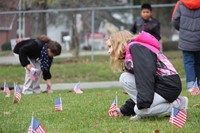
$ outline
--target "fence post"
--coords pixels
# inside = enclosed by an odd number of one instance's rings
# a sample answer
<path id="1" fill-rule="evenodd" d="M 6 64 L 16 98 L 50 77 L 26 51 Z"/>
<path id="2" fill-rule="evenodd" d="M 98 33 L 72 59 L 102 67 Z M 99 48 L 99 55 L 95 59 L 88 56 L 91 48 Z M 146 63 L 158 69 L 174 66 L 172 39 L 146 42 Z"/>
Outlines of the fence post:
<path id="1" fill-rule="evenodd" d="M 92 32 L 91 36 L 92 34 L 91 45 L 91 60 L 93 63 L 94 59 L 94 26 L 95 16 L 95 12 L 93 8 L 92 11 L 92 16 L 91 20 L 92 26 Z"/>

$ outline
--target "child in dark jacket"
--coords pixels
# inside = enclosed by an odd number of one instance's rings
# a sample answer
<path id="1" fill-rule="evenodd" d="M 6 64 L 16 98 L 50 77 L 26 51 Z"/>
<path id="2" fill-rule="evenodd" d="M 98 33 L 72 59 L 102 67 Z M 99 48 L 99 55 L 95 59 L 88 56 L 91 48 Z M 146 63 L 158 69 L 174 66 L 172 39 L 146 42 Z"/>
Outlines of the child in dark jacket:
<path id="1" fill-rule="evenodd" d="M 126 102 L 121 108 L 116 109 L 118 116 L 125 115 L 129 116 L 134 115 L 129 119 L 134 120 L 138 120 L 145 117 L 154 116 L 158 116 L 163 115 L 170 114 L 172 109 L 172 102 L 174 107 L 182 109 L 186 111 L 188 105 L 188 101 L 187 97 L 183 97 L 179 95 L 182 89 L 180 79 L 178 74 L 173 66 L 167 58 L 160 51 L 160 45 L 157 39 L 150 34 L 146 32 L 141 32 L 138 36 L 134 37 L 130 32 L 126 31 L 122 31 L 115 33 L 111 34 L 105 44 L 109 47 L 108 53 L 109 53 L 112 66 L 112 69 L 120 71 L 124 67 L 124 71 L 120 77 L 120 82 L 125 90 L 128 94 L 130 98 Z"/>
<path id="2" fill-rule="evenodd" d="M 160 40 L 161 39 L 160 34 L 160 25 L 159 21 L 152 17 L 152 9 L 150 4 L 146 3 L 144 3 L 141 7 L 140 16 L 138 16 L 135 20 L 134 24 L 130 31 L 134 34 L 137 34 L 142 31 L 145 31 L 151 34 L 158 40 Z"/>
<path id="3" fill-rule="evenodd" d="M 199 95 L 200 93 L 200 1 L 198 0 L 182 0 L 178 1 L 174 9 L 172 17 L 172 21 L 173 25 L 179 32 L 179 44 L 178 48 L 182 50 L 184 67 L 185 68 L 186 78 L 187 89 L 191 94 L 192 95 Z"/>
<path id="4" fill-rule="evenodd" d="M 22 93 L 25 94 L 39 93 L 41 92 L 40 87 L 40 80 L 42 74 L 43 76 L 44 81 L 45 79 L 47 85 L 47 89 L 46 92 L 51 93 L 52 93 L 51 76 L 50 69 L 53 59 L 54 56 L 60 55 L 61 51 L 61 45 L 58 43 L 49 39 L 46 35 L 42 35 L 36 39 L 30 39 L 22 41 L 17 44 L 16 45 L 13 51 L 17 54 L 19 55 L 19 59 L 21 64 L 25 69 L 26 70 L 25 81 L 23 87 Z"/>

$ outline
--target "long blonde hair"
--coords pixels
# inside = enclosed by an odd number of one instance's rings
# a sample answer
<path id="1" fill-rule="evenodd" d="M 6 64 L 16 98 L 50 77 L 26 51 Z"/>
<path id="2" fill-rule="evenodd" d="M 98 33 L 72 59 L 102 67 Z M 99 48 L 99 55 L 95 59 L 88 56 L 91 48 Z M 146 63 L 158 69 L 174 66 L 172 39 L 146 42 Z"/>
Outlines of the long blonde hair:
<path id="1" fill-rule="evenodd" d="M 124 60 L 126 52 L 125 49 L 128 43 L 132 40 L 133 40 L 134 35 L 129 32 L 130 31 L 125 30 L 123 31 L 121 31 L 114 33 L 111 34 L 108 39 L 110 41 L 112 48 L 113 49 L 111 55 L 110 53 L 110 57 L 111 67 L 114 72 L 119 72 L 123 70 Z"/>

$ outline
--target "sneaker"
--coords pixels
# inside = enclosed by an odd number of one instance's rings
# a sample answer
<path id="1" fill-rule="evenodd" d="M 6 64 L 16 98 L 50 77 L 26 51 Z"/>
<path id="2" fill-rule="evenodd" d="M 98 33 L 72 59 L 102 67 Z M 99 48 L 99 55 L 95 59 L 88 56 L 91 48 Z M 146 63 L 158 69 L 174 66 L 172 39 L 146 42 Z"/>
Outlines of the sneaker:
<path id="1" fill-rule="evenodd" d="M 180 96 L 179 98 L 181 99 L 181 104 L 179 108 L 179 109 L 183 109 L 186 113 L 187 112 L 188 106 L 188 98 L 184 96 Z"/>
<path id="2" fill-rule="evenodd" d="M 188 90 L 192 96 L 199 95 L 200 93 L 200 89 L 197 87 L 192 87 L 192 88 Z"/>
<path id="3" fill-rule="evenodd" d="M 134 121 L 138 121 L 138 120 L 142 119 L 142 117 L 138 115 L 134 115 L 136 116 L 132 116 L 131 115 L 130 120 Z"/>

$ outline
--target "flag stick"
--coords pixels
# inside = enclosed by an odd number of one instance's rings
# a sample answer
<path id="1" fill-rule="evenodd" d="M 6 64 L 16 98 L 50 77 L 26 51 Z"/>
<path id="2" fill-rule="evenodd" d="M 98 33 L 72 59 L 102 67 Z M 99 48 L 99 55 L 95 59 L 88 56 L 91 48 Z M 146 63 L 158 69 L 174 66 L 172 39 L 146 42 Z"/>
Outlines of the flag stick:
<path id="1" fill-rule="evenodd" d="M 116 92 L 116 104 L 118 107 L 118 101 L 117 94 L 117 90 Z"/>
<path id="2" fill-rule="evenodd" d="M 32 112 L 32 116 L 31 125 L 31 131 L 33 128 L 33 119 L 34 115 L 33 117 L 34 113 L 35 112 Z"/>
<path id="3" fill-rule="evenodd" d="M 4 80 L 4 90 L 5 92 L 5 88 L 6 80 Z"/>
<path id="4" fill-rule="evenodd" d="M 60 98 L 61 109 L 62 111 L 62 103 L 61 94 L 59 94 Z"/>
<path id="5" fill-rule="evenodd" d="M 171 104 L 172 110 L 171 114 L 172 116 L 172 123 L 175 123 L 173 122 L 174 120 L 174 116 L 173 118 L 174 114 L 174 108 L 173 104 Z M 171 123 L 171 133 L 173 133 L 173 125 Z"/>

